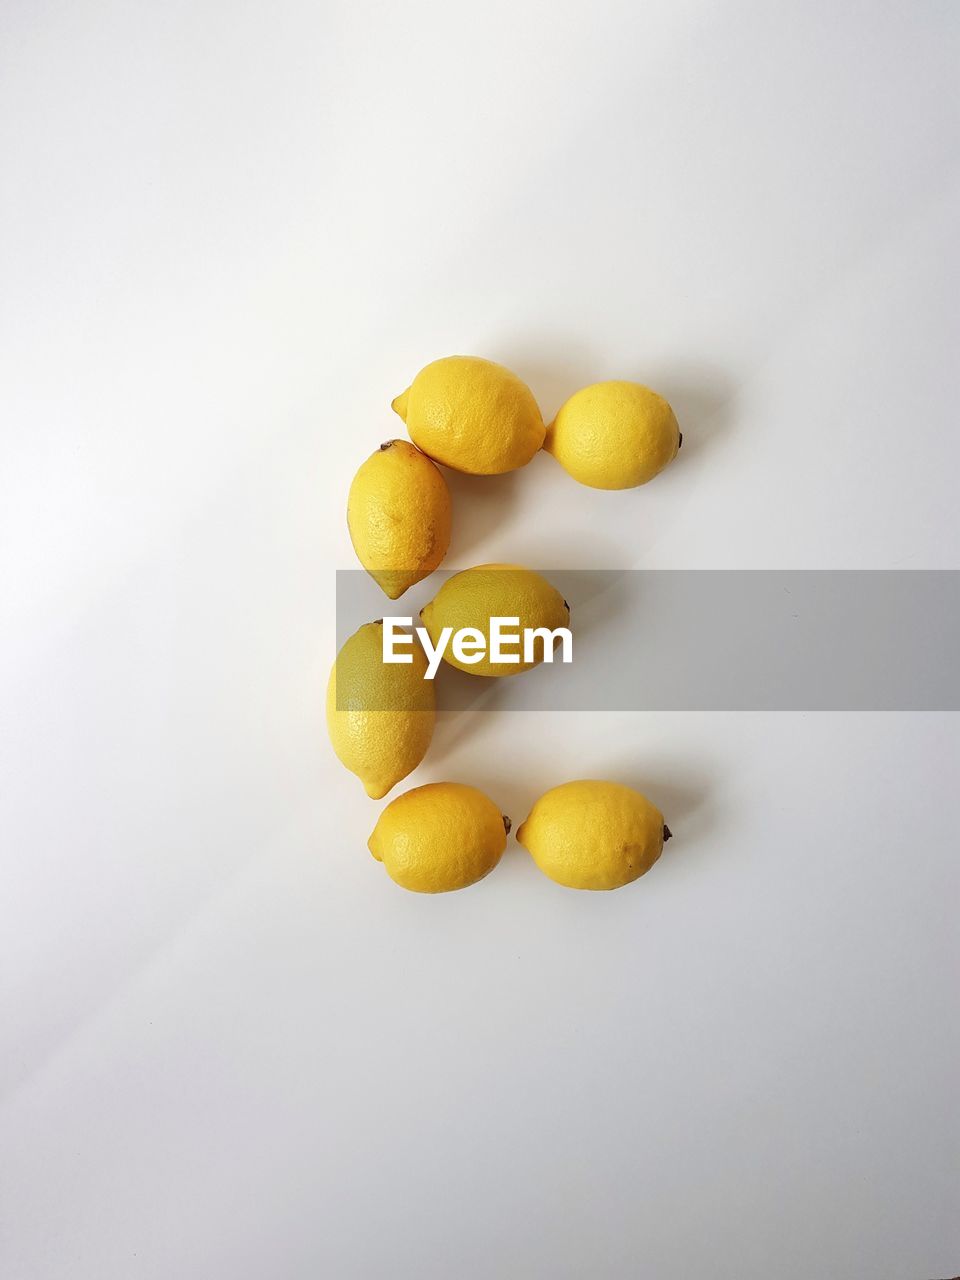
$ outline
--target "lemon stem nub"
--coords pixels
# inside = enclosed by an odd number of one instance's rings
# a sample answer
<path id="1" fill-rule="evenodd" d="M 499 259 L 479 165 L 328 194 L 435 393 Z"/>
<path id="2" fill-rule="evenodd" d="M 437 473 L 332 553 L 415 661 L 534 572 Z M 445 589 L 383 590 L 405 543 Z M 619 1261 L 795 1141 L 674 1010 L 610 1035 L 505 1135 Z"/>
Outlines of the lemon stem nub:
<path id="1" fill-rule="evenodd" d="M 505 831 L 505 834 L 509 835 L 512 827 L 512 823 L 510 818 L 502 814 L 502 818 Z"/>
<path id="2" fill-rule="evenodd" d="M 663 830 L 663 839 L 664 843 L 670 839 L 673 834 L 668 826 L 664 823 Z"/>
<path id="3" fill-rule="evenodd" d="M 390 440 L 382 443 L 379 447 L 381 451 L 385 451 L 392 447 L 398 441 Z"/>
<path id="4" fill-rule="evenodd" d="M 682 447 L 683 437 L 682 431 L 678 435 L 678 451 Z"/>

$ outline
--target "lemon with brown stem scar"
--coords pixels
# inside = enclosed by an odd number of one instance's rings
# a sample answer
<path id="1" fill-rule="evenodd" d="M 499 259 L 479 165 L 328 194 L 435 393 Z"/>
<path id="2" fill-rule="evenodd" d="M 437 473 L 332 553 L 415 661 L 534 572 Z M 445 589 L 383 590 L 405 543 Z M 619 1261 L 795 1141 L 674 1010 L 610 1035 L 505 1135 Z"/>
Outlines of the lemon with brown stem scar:
<path id="1" fill-rule="evenodd" d="M 382 812 L 367 845 L 395 882 L 408 890 L 424 893 L 440 893 L 467 887 L 485 877 L 498 863 L 504 851 L 511 822 L 481 790 L 460 783 L 442 782 L 418 787 L 397 797 Z"/>
<path id="2" fill-rule="evenodd" d="M 439 567 L 448 549 L 451 535 L 452 511 L 448 486 L 437 466 L 413 445 L 403 440 L 387 441 L 361 465 L 352 482 L 348 496 L 347 515 L 350 536 L 360 562 L 392 601 Z"/>
<path id="3" fill-rule="evenodd" d="M 677 419 L 669 403 L 654 391 L 638 383 L 623 381 L 607 381 L 588 386 L 575 393 L 561 408 L 547 431 L 544 446 L 574 479 L 587 486 L 609 490 L 627 489 L 647 483 L 663 470 L 677 455 L 682 439 Z"/>
<path id="4" fill-rule="evenodd" d="M 665 842 L 672 835 L 660 811 L 640 793 L 619 783 L 595 780 L 579 780 L 560 785 L 542 795 L 516 833 L 517 840 L 528 850 L 541 871 L 559 884 L 578 889 L 607 890 L 622 887 L 646 873 L 660 857 Z"/>

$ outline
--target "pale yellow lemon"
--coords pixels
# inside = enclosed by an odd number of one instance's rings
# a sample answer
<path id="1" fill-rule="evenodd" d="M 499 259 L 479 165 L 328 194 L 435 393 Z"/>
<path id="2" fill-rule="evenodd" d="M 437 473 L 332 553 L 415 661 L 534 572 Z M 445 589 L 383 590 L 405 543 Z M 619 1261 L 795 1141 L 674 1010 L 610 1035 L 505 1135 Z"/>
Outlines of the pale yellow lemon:
<path id="1" fill-rule="evenodd" d="M 404 421 L 413 442 L 434 460 L 462 472 L 481 475 L 498 474 L 524 466 L 543 445 L 545 429 L 541 413 L 530 389 L 511 371 L 492 361 L 473 356 L 452 356 L 432 362 L 419 372 L 410 386 L 391 405 Z"/>
<path id="2" fill-rule="evenodd" d="M 348 529 L 359 560 L 390 599 L 395 599 L 438 567 L 448 550 L 451 532 L 451 499 L 445 480 L 436 465 L 409 442 L 394 439 L 381 445 L 359 468 L 350 487 L 347 508 Z"/>
<path id="3" fill-rule="evenodd" d="M 384 809 L 368 842 L 369 849 L 395 882 L 406 889 L 423 893 L 437 893 L 463 888 L 483 878 L 498 864 L 504 850 L 510 822 L 484 793 L 470 786 L 448 781 L 418 787 L 399 796 Z"/>
<path id="4" fill-rule="evenodd" d="M 561 408 L 547 431 L 544 447 L 579 483 L 596 488 L 612 490 L 631 488 L 646 483 L 666 467 L 679 451 L 681 437 L 677 420 L 669 403 L 654 391 L 637 383 L 622 381 L 609 381 L 591 385 L 575 393 Z"/>
<path id="5" fill-rule="evenodd" d="M 431 742 L 435 721 L 435 698 L 433 682 L 424 679 L 427 663 L 422 649 L 414 638 L 411 664 L 385 664 L 382 653 L 383 626 L 377 622 L 362 626 L 343 645 L 332 668 L 327 688 L 326 709 L 328 731 L 335 753 L 346 768 L 358 776 L 370 797 L 380 799 L 421 762 Z"/>
<path id="6" fill-rule="evenodd" d="M 661 812 L 640 793 L 619 783 L 582 779 L 561 785 L 542 795 L 516 833 L 517 840 L 528 850 L 539 868 L 551 879 L 570 888 L 604 890 L 619 888 L 643 875 L 660 857 L 665 839 L 671 837 Z"/>
<path id="7" fill-rule="evenodd" d="M 524 629 L 545 628 L 551 631 L 569 625 L 570 610 L 561 593 L 538 573 L 517 565 L 491 563 L 467 569 L 449 578 L 441 587 L 433 601 L 423 608 L 420 615 L 433 644 L 436 645 L 444 628 L 451 628 L 454 633 L 465 628 L 474 628 L 482 633 L 486 642 L 486 653 L 480 661 L 472 664 L 459 660 L 449 642 L 443 654 L 444 660 L 464 671 L 487 677 L 514 675 L 539 664 L 543 659 L 545 640 L 536 639 L 533 662 L 522 661 L 522 644 L 509 647 L 511 651 L 519 651 L 521 659 L 518 663 L 494 662 L 490 656 L 490 617 L 519 618 L 519 627 L 511 625 L 508 629 L 512 635 Z"/>

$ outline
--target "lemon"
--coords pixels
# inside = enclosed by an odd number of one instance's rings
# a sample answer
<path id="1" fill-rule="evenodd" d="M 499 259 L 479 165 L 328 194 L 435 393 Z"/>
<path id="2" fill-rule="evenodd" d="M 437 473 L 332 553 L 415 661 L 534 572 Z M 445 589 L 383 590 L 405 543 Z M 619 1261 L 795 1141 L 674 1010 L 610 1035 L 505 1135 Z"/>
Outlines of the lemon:
<path id="1" fill-rule="evenodd" d="M 483 878 L 498 864 L 504 850 L 510 822 L 484 793 L 470 786 L 449 782 L 440 782 L 419 787 L 400 795 L 384 809 L 368 842 L 369 849 L 396 883 L 409 890 L 425 893 L 437 893 L 463 888 Z"/>
<path id="2" fill-rule="evenodd" d="M 561 408 L 547 432 L 544 447 L 579 482 L 595 488 L 612 490 L 630 488 L 646 483 L 659 473 L 677 454 L 681 440 L 677 419 L 667 401 L 647 387 L 627 381 L 610 381 L 591 385 L 575 393 Z"/>
<path id="3" fill-rule="evenodd" d="M 507 472 L 527 464 L 543 444 L 545 430 L 541 412 L 528 386 L 504 366 L 478 357 L 454 356 L 434 361 L 419 372 L 410 387 L 392 402 L 392 407 L 406 423 L 411 440 L 434 460 L 465 473 L 485 475 Z"/>
<path id="4" fill-rule="evenodd" d="M 380 799 L 421 762 L 429 746 L 435 724 L 435 697 L 432 683 L 424 679 L 426 660 L 421 647 L 414 641 L 412 650 L 413 664 L 385 664 L 382 657 L 382 624 L 366 623 L 345 642 L 336 659 L 328 681 L 326 705 L 328 732 L 335 752 L 344 766 L 359 777 L 370 797 Z"/>
<path id="5" fill-rule="evenodd" d="M 576 889 L 616 889 L 642 876 L 659 859 L 665 840 L 671 836 L 660 811 L 637 791 L 618 783 L 590 780 L 568 782 L 543 794 L 517 832 L 517 840 L 529 851 L 539 868 L 555 882 Z"/>
<path id="6" fill-rule="evenodd" d="M 446 482 L 433 462 L 407 441 L 397 440 L 386 442 L 361 465 L 352 482 L 348 498 L 347 514 L 350 536 L 361 563 L 389 598 L 394 600 L 437 568 L 448 550 L 451 532 L 451 501 Z"/>
<path id="7" fill-rule="evenodd" d="M 534 661 L 523 661 L 523 645 L 503 646 L 506 652 L 519 652 L 521 661 L 513 663 L 493 661 L 490 655 L 490 617 L 519 618 L 519 627 L 508 627 L 509 634 L 516 634 L 524 629 L 545 628 L 551 631 L 569 624 L 570 608 L 559 592 L 539 574 L 522 566 L 492 563 L 470 568 L 452 576 L 440 589 L 433 601 L 422 610 L 420 615 L 432 643 L 436 647 L 444 628 L 451 628 L 454 633 L 466 628 L 476 629 L 485 637 L 486 649 L 480 661 L 470 664 L 458 659 L 449 642 L 443 652 L 444 660 L 464 671 L 484 676 L 509 676 L 527 670 L 542 661 L 546 642 L 552 650 L 553 641 L 537 640 Z"/>

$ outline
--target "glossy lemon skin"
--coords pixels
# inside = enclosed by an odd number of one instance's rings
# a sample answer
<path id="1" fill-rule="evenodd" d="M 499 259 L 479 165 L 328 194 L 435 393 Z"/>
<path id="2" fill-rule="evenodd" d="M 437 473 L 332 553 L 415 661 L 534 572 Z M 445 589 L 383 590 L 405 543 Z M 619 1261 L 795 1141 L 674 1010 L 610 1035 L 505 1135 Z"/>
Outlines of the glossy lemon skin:
<path id="1" fill-rule="evenodd" d="M 561 408 L 547 431 L 544 447 L 581 484 L 600 489 L 615 490 L 635 487 L 649 482 L 675 458 L 680 446 L 680 430 L 675 414 L 666 399 L 641 384 L 623 381 L 610 381 L 591 385 L 575 393 Z"/>
<path id="2" fill-rule="evenodd" d="M 382 862 L 390 877 L 403 888 L 420 893 L 441 893 L 467 887 L 485 877 L 497 865 L 504 851 L 509 821 L 485 794 L 473 787 L 451 782 L 441 782 L 418 787 L 399 796 L 384 809 L 367 844 L 373 857 Z"/>
<path id="3" fill-rule="evenodd" d="M 497 363 L 474 356 L 451 356 L 433 362 L 420 371 L 409 388 L 392 402 L 392 407 L 404 421 L 413 442 L 432 459 L 459 471 L 480 475 L 500 474 L 526 465 L 543 445 L 545 430 L 541 412 L 531 391 L 514 373 Z"/>
<path id="4" fill-rule="evenodd" d="M 395 599 L 439 567 L 449 547 L 452 521 L 451 500 L 447 484 L 436 465 L 408 441 L 396 440 L 386 442 L 361 465 L 352 482 L 348 496 L 347 515 L 350 536 L 360 562 L 390 599 Z"/>
<path id="5" fill-rule="evenodd" d="M 622 887 L 646 873 L 661 855 L 665 834 L 663 814 L 639 792 L 618 783 L 581 779 L 558 786 L 542 795 L 518 830 L 516 839 L 527 849 L 542 872 L 561 885 L 576 889 L 607 890 Z"/>
<path id="6" fill-rule="evenodd" d="M 359 777 L 371 799 L 380 799 L 422 762 L 431 741 L 436 717 L 434 684 L 424 679 L 427 664 L 422 648 L 414 640 L 412 664 L 385 664 L 382 657 L 382 624 L 366 624 L 345 642 L 332 668 L 327 688 L 326 709 L 328 732 L 334 751 L 346 768 Z"/>
<path id="7" fill-rule="evenodd" d="M 569 625 L 570 610 L 562 595 L 538 573 L 518 565 L 491 563 L 470 568 L 451 577 L 443 585 L 432 602 L 421 611 L 421 619 L 435 645 L 444 627 L 451 627 L 454 632 L 470 627 L 481 631 L 487 639 L 487 650 L 481 662 L 470 664 L 459 661 L 449 643 L 444 652 L 444 661 L 466 672 L 487 677 L 510 676 L 528 670 L 543 660 L 542 642 L 537 640 L 536 661 L 515 663 L 493 662 L 489 656 L 490 617 L 519 617 L 519 628 L 510 627 L 511 633 L 528 628 L 547 627 L 551 630 Z M 511 646 L 511 651 L 522 650 L 522 640 L 519 646 Z"/>

